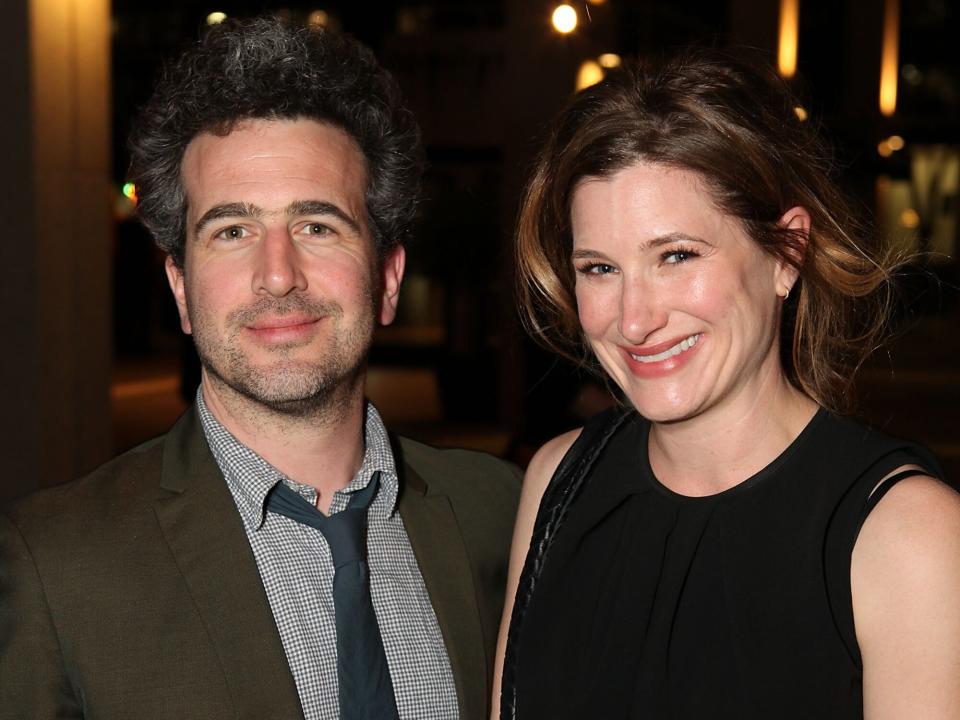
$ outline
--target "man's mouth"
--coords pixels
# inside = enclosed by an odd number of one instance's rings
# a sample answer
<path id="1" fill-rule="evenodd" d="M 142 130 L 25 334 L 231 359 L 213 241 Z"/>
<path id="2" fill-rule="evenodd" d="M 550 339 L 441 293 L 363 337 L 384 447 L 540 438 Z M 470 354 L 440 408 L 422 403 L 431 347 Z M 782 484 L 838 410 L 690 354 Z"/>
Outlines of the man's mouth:
<path id="1" fill-rule="evenodd" d="M 259 318 L 253 323 L 247 326 L 252 330 L 261 331 L 279 330 L 311 325 L 318 322 L 319 318 L 303 315 L 294 314 L 275 317 L 263 317 Z"/>

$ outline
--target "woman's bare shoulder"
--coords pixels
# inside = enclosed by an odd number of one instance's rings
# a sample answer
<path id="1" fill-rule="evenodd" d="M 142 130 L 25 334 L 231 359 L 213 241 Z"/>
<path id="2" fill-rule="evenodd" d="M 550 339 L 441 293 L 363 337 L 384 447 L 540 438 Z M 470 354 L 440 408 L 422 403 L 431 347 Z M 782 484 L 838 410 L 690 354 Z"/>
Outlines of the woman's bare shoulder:
<path id="1" fill-rule="evenodd" d="M 924 474 L 918 468 L 918 474 L 905 478 L 892 487 L 866 519 L 854 549 L 854 570 L 861 564 L 878 583 L 888 582 L 895 571 L 914 576 L 925 571 L 936 577 L 941 570 L 950 568 L 960 572 L 960 495 L 944 482 Z"/>
<path id="2" fill-rule="evenodd" d="M 538 500 L 559 464 L 570 448 L 582 432 L 582 428 L 576 428 L 553 438 L 546 443 L 535 453 L 528 466 L 525 478 L 525 490 L 527 485 L 539 488 L 537 495 Z"/>
<path id="3" fill-rule="evenodd" d="M 535 454 L 528 465 L 522 487 L 515 539 L 520 538 L 527 541 L 544 492 L 561 460 L 581 433 L 582 427 L 558 436 L 545 443 Z"/>

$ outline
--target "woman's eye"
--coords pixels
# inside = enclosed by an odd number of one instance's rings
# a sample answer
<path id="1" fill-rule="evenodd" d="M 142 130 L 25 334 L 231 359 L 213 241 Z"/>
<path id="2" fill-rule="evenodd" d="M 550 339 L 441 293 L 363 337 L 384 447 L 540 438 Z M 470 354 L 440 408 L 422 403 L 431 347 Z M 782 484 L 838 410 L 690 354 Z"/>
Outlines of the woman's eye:
<path id="1" fill-rule="evenodd" d="M 677 264 L 685 262 L 699 255 L 693 251 L 682 249 L 667 251 L 662 256 L 662 261 L 666 264 Z"/>
<path id="2" fill-rule="evenodd" d="M 602 263 L 589 263 L 578 268 L 578 271 L 583 274 L 592 275 L 604 275 L 616 272 L 616 268 L 610 264 Z"/>

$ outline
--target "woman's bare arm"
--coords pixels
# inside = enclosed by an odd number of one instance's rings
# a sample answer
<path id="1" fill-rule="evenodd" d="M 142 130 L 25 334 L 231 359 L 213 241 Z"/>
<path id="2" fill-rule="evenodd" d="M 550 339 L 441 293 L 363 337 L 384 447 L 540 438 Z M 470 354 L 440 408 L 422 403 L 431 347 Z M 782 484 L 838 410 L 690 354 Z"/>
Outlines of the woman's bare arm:
<path id="1" fill-rule="evenodd" d="M 935 479 L 918 474 L 898 482 L 870 513 L 860 533 L 852 555 L 851 584 L 856 630 L 863 660 L 865 720 L 923 719 L 960 720 L 960 494 Z"/>
<path id="2" fill-rule="evenodd" d="M 527 554 L 534 524 L 542 496 L 559 463 L 581 431 L 577 429 L 554 438 L 541 447 L 531 460 L 525 475 L 512 542 L 503 613 L 498 638 L 493 681 L 493 695 L 491 705 L 491 720 L 499 718 L 501 683 L 507 636 L 519 579 Z"/>

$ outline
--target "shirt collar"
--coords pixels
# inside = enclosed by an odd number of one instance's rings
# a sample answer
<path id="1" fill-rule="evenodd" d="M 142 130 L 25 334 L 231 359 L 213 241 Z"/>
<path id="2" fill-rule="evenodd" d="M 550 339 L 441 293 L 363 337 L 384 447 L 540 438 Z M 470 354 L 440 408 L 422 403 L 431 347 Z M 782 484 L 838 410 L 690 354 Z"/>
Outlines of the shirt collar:
<path id="1" fill-rule="evenodd" d="M 197 392 L 196 404 L 202 427 L 212 454 L 234 497 L 245 524 L 258 531 L 265 520 L 267 495 L 277 482 L 283 482 L 313 504 L 316 499 L 316 491 L 287 477 L 255 452 L 236 439 L 213 415 L 205 404 L 201 385 Z M 366 400 L 364 428 L 364 457 L 360 468 L 347 486 L 335 493 L 329 511 L 334 514 L 345 508 L 351 494 L 367 486 L 374 472 L 380 471 L 380 488 L 370 507 L 370 513 L 387 516 L 395 512 L 398 493 L 398 481 L 395 462 L 388 433 L 380 415 L 372 403 Z"/>

